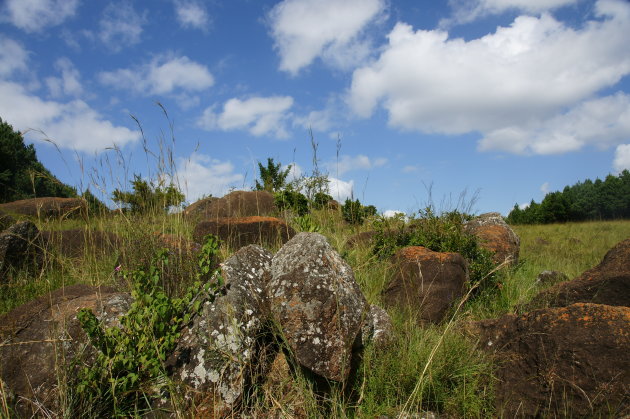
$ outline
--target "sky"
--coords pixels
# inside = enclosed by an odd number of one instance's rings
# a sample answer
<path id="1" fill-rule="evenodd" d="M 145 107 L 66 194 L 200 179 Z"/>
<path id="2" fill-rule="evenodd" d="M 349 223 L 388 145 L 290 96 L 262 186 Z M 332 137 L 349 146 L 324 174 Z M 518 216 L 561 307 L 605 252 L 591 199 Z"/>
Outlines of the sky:
<path id="1" fill-rule="evenodd" d="M 1 0 L 0 5 L 0 116 L 34 144 L 40 161 L 62 181 L 107 199 L 114 188 L 128 189 L 135 173 L 146 179 L 175 179 L 191 203 L 205 195 L 221 196 L 233 189 L 251 189 L 258 174 L 257 164 L 270 158 L 292 167 L 291 177 L 311 175 L 315 157 L 320 171 L 329 175 L 331 196 L 341 201 L 353 196 L 385 213 L 400 211 L 410 214 L 432 204 L 439 210 L 468 209 L 476 213 L 495 211 L 507 215 L 513 206 L 542 200 L 545 194 L 586 179 L 602 178 L 630 167 L 630 1 L 626 0 L 184 0 Z"/>

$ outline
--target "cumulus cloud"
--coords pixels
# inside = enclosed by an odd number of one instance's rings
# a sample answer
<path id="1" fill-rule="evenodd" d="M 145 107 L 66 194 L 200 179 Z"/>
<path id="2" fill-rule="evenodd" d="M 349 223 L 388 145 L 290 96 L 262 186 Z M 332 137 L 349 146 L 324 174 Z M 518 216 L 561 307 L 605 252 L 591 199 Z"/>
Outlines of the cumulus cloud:
<path id="1" fill-rule="evenodd" d="M 329 193 L 333 198 L 339 202 L 342 202 L 349 198 L 353 196 L 354 180 L 344 181 L 340 179 L 333 177 L 329 177 Z"/>
<path id="2" fill-rule="evenodd" d="M 556 9 L 568 5 L 575 4 L 580 0 L 449 0 L 449 4 L 453 11 L 453 16 L 441 22 L 441 26 L 447 26 L 453 23 L 467 23 L 488 15 L 499 14 L 511 10 L 515 10 L 530 13 L 540 13 Z"/>
<path id="3" fill-rule="evenodd" d="M 210 18 L 204 6 L 199 1 L 181 0 L 175 0 L 174 4 L 177 20 L 181 27 L 195 29 L 206 30 L 210 22 Z"/>
<path id="4" fill-rule="evenodd" d="M 595 5 L 594 12 L 599 19 L 587 22 L 581 29 L 570 28 L 546 13 L 538 17 L 520 16 L 508 27 L 500 27 L 495 32 L 474 40 L 450 39 L 447 32 L 439 30 L 414 30 L 409 24 L 398 23 L 389 35 L 389 43 L 376 61 L 355 71 L 347 101 L 358 116 L 370 117 L 379 105 L 389 111 L 389 125 L 396 128 L 427 133 L 457 134 L 480 132 L 485 137 L 480 146 L 483 150 L 498 149 L 520 152 L 548 153 L 574 150 L 590 142 L 612 142 L 607 137 L 612 134 L 618 142 L 618 131 L 625 129 L 624 94 L 601 99 L 590 99 L 600 90 L 614 85 L 624 76 L 630 73 L 630 44 L 627 40 L 627 28 L 630 23 L 630 4 L 616 0 L 600 0 Z M 608 106 L 615 108 L 622 121 L 611 126 L 602 123 L 593 129 L 599 134 L 584 134 L 573 140 L 566 131 L 577 118 L 589 116 Z M 524 137 L 533 131 L 534 137 Z"/>
<path id="5" fill-rule="evenodd" d="M 3 21 L 8 21 L 17 27 L 27 32 L 40 32 L 51 26 L 59 25 L 68 18 L 74 16 L 79 4 L 79 0 L 6 0 L 4 7 L 0 10 L 4 16 Z"/>
<path id="6" fill-rule="evenodd" d="M 28 52 L 17 42 L 0 34 L 0 77 L 7 77 L 20 70 L 27 70 Z"/>
<path id="7" fill-rule="evenodd" d="M 66 103 L 54 101 L 47 101 L 29 93 L 20 85 L 13 83 L 0 81 L 0 115 L 17 129 L 23 132 L 28 131 L 28 137 L 40 141 L 43 137 L 42 132 L 60 148 L 66 148 L 86 152 L 101 151 L 115 144 L 120 147 L 140 139 L 139 133 L 122 126 L 116 126 L 102 117 L 99 113 L 81 100 L 76 100 Z"/>
<path id="8" fill-rule="evenodd" d="M 370 54 L 370 43 L 364 33 L 365 27 L 383 14 L 386 6 L 385 0 L 284 0 L 276 5 L 267 15 L 276 49 L 280 56 L 280 69 L 294 75 L 309 65 L 318 57 L 334 67 L 348 69 L 360 62 Z"/>
<path id="9" fill-rule="evenodd" d="M 53 97 L 60 97 L 65 95 L 70 96 L 79 96 L 84 92 L 81 84 L 79 71 L 75 68 L 72 62 L 64 57 L 58 59 L 55 63 L 55 69 L 61 73 L 60 77 L 50 77 L 46 78 L 46 84 L 50 92 Z"/>
<path id="10" fill-rule="evenodd" d="M 350 171 L 357 170 L 369 170 L 375 168 L 384 166 L 388 160 L 382 157 L 371 159 L 367 156 L 363 155 L 352 156 L 342 155 L 338 162 L 332 162 L 327 165 L 329 170 L 340 176 Z"/>
<path id="11" fill-rule="evenodd" d="M 625 170 L 630 170 L 630 144 L 622 144 L 617 146 L 615 153 L 613 164 L 614 169 L 618 172 Z"/>
<path id="12" fill-rule="evenodd" d="M 224 103 L 223 108 L 219 113 L 215 112 L 216 105 L 206 108 L 198 122 L 199 127 L 209 130 L 246 130 L 254 136 L 272 135 L 278 138 L 285 138 L 289 136 L 286 127 L 287 120 L 290 116 L 289 110 L 293 105 L 293 98 L 288 96 L 274 96 L 270 97 L 254 97 L 243 100 L 233 98 Z"/>
<path id="13" fill-rule="evenodd" d="M 388 218 L 392 218 L 402 216 L 402 217 L 406 217 L 406 213 L 402 211 L 398 210 L 391 210 L 391 209 L 383 212 L 383 217 Z"/>
<path id="14" fill-rule="evenodd" d="M 121 1 L 114 3 L 109 3 L 104 10 L 102 18 L 100 21 L 99 39 L 113 51 L 120 51 L 123 46 L 128 46 L 136 44 L 140 42 L 140 38 L 143 30 L 143 26 L 147 21 L 145 13 L 140 14 L 133 8 L 133 4 L 128 1 Z"/>
<path id="15" fill-rule="evenodd" d="M 176 178 L 179 184 L 186 196 L 186 200 L 190 202 L 195 202 L 203 196 L 210 194 L 214 196 L 222 196 L 226 194 L 231 187 L 238 186 L 243 180 L 243 175 L 234 173 L 234 167 L 231 162 L 214 159 L 209 156 L 197 153 L 193 153 L 189 158 L 182 158 L 178 159 L 178 168 Z"/>
<path id="16" fill-rule="evenodd" d="M 548 194 L 550 190 L 550 186 L 548 182 L 546 182 L 541 185 L 540 190 L 544 195 Z"/>
<path id="17" fill-rule="evenodd" d="M 120 69 L 109 72 L 103 72 L 99 74 L 99 79 L 103 84 L 122 89 L 130 89 L 142 94 L 167 94 L 179 89 L 191 92 L 204 90 L 214 85 L 214 79 L 207 67 L 192 60 L 185 56 L 179 57 L 173 57 L 159 56 L 144 65 L 129 69 Z"/>

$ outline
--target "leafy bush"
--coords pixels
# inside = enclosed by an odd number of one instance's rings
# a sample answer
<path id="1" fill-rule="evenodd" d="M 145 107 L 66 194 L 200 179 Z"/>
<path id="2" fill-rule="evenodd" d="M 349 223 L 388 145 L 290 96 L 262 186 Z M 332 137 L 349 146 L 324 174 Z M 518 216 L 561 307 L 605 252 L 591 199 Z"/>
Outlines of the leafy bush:
<path id="1" fill-rule="evenodd" d="M 321 209 L 326 208 L 333 199 L 333 197 L 323 192 L 319 192 L 314 195 L 312 203 L 313 208 L 317 209 Z"/>
<path id="2" fill-rule="evenodd" d="M 173 184 L 166 185 L 161 180 L 157 185 L 143 179 L 138 175 L 134 175 L 134 179 L 132 183 L 133 192 L 123 191 L 116 189 L 113 191 L 112 198 L 114 201 L 125 205 L 134 213 L 144 214 L 158 210 L 163 211 L 172 206 L 176 206 L 182 203 L 185 197 L 181 191 Z"/>
<path id="3" fill-rule="evenodd" d="M 342 207 L 342 215 L 345 221 L 351 224 L 362 224 L 366 217 L 373 216 L 377 214 L 377 209 L 372 205 L 367 206 L 363 206 L 358 199 L 355 200 L 347 199 Z"/>
<path id="4" fill-rule="evenodd" d="M 175 347 L 182 326 L 190 321 L 192 315 L 198 312 L 205 297 L 212 301 L 221 282 L 220 276 L 213 271 L 214 257 L 218 250 L 218 240 L 209 234 L 201 251 L 196 282 L 190 287 L 182 298 L 170 298 L 160 284 L 161 268 L 168 263 L 167 250 L 163 249 L 157 253 L 148 271 L 140 269 L 131 273 L 133 303 L 129 311 L 119 319 L 120 327 L 105 328 L 91 310 L 83 309 L 78 314 L 78 318 L 90 341 L 99 352 L 93 366 L 81 370 L 76 392 L 80 399 L 100 406 L 106 411 L 99 414 L 126 415 L 137 410 L 139 406 L 148 408 L 152 397 L 160 396 L 160 381 L 165 375 L 163 363 Z"/>
<path id="5" fill-rule="evenodd" d="M 307 198 L 299 192 L 292 190 L 288 189 L 274 194 L 274 201 L 277 207 L 282 211 L 290 210 L 299 216 L 307 215 L 309 211 Z"/>
<path id="6" fill-rule="evenodd" d="M 495 266 L 490 252 L 479 246 L 476 236 L 464 232 L 464 222 L 470 219 L 470 216 L 456 211 L 446 212 L 439 216 L 434 214 L 432 208 L 427 208 L 422 212 L 420 217 L 412 226 L 400 228 L 396 231 L 388 230 L 381 228 L 377 230 L 373 252 L 382 258 L 389 257 L 399 248 L 409 246 L 422 246 L 437 252 L 452 252 L 459 253 L 468 261 L 471 285 L 479 284 L 479 288 L 485 288 L 492 285 L 496 285 L 497 277 L 496 273 L 491 273 Z"/>

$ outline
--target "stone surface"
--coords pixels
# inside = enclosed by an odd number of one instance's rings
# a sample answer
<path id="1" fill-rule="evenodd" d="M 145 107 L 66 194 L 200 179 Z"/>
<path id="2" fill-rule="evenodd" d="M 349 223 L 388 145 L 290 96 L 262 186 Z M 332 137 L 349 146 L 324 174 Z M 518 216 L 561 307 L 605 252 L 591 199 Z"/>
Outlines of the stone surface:
<path id="1" fill-rule="evenodd" d="M 0 377 L 8 386 L 18 399 L 16 409 L 21 417 L 40 416 L 43 412 L 37 410 L 41 407 L 58 413 L 59 379 L 63 383 L 66 372 L 71 360 L 76 354 L 80 353 L 87 343 L 87 337 L 80 326 L 76 315 L 81 308 L 89 308 L 108 325 L 113 324 L 119 316 L 127 311 L 131 303 L 131 298 L 128 294 L 117 293 L 111 288 L 97 288 L 86 285 L 74 285 L 57 290 L 16 308 L 5 315 L 0 316 L 0 373 Z"/>
<path id="2" fill-rule="evenodd" d="M 283 246 L 273 258 L 272 269 L 272 278 L 268 288 L 273 315 L 298 364 L 329 380 L 340 381 L 346 380 L 351 370 L 352 348 L 359 334 L 369 307 L 355 279 L 351 268 L 330 245 L 323 236 L 317 233 L 300 233 Z"/>
<path id="3" fill-rule="evenodd" d="M 271 254 L 260 246 L 251 245 L 241 249 L 221 265 L 221 273 L 224 283 L 222 292 L 214 302 L 207 301 L 203 304 L 202 311 L 184 331 L 173 354 L 167 362 L 172 377 L 185 385 L 186 393 L 194 400 L 193 404 L 210 416 L 232 411 L 241 401 L 243 396 L 256 381 L 258 368 L 264 368 L 264 360 L 260 351 L 265 347 L 264 343 L 269 315 L 269 308 L 264 286 L 270 279 Z"/>
<path id="4" fill-rule="evenodd" d="M 465 231 L 476 236 L 479 240 L 480 245 L 493 253 L 493 261 L 497 264 L 508 263 L 506 264 L 514 265 L 518 263 L 520 248 L 520 239 L 507 223 L 503 219 L 500 213 L 486 213 L 479 216 L 465 224 Z"/>
<path id="5" fill-rule="evenodd" d="M 102 256 L 111 253 L 117 249 L 121 243 L 120 239 L 116 234 L 108 232 L 80 229 L 75 229 L 59 231 L 41 231 L 41 236 L 43 244 L 50 250 L 62 256 L 70 258 L 81 258 L 88 254 Z"/>
<path id="6" fill-rule="evenodd" d="M 23 269 L 38 269 L 42 262 L 43 258 L 43 250 L 38 238 L 39 232 L 36 226 L 30 221 L 23 221 L 10 227 L 0 234 L 0 283 L 6 282 L 13 273 Z"/>
<path id="7" fill-rule="evenodd" d="M 275 205 L 273 194 L 266 191 L 234 191 L 221 198 L 211 197 L 196 202 L 187 207 L 184 212 L 184 216 L 205 220 L 228 217 L 265 216 L 275 214 L 278 210 Z"/>
<path id="8" fill-rule="evenodd" d="M 495 384 L 497 413 L 499 417 L 620 417 L 630 413 L 630 355 L 630 308 L 578 303 L 565 307 L 536 310 L 520 316 L 507 315 L 498 319 L 486 320 L 473 324 L 473 335 L 480 339 L 481 347 L 496 353 L 499 383 Z"/>
<path id="9" fill-rule="evenodd" d="M 362 345 L 372 344 L 378 348 L 382 348 L 388 345 L 392 340 L 394 332 L 392 321 L 388 313 L 383 309 L 375 305 L 371 305 L 367 316 L 362 327 L 361 334 Z"/>
<path id="10" fill-rule="evenodd" d="M 420 322 L 441 322 L 453 302 L 464 295 L 464 287 L 469 278 L 467 263 L 462 256 L 456 253 L 445 253 L 435 252 L 420 246 L 413 246 L 401 249 L 392 256 L 392 263 L 395 268 L 392 279 L 382 295 L 384 303 L 389 306 L 397 306 L 404 309 L 411 309 Z"/>
<path id="11" fill-rule="evenodd" d="M 256 244 L 268 247 L 282 245 L 295 235 L 294 229 L 286 224 L 284 220 L 272 217 L 250 216 L 252 217 L 226 218 L 220 218 L 213 220 L 203 221 L 197 224 L 194 230 L 193 235 L 194 240 L 199 243 L 203 242 L 203 237 L 208 234 L 212 234 L 217 236 L 231 247 L 236 249 L 251 244 Z"/>
<path id="12" fill-rule="evenodd" d="M 569 279 L 566 274 L 559 271 L 551 270 L 545 270 L 538 275 L 536 279 L 536 285 L 542 285 L 551 284 L 562 281 L 565 281 Z"/>
<path id="13" fill-rule="evenodd" d="M 613 247 L 604 257 L 600 264 L 593 268 L 586 271 L 573 280 L 559 283 L 538 294 L 527 307 L 530 309 L 548 306 L 563 307 L 578 302 L 585 302 L 630 307 L 630 239 L 626 239 Z"/>
<path id="14" fill-rule="evenodd" d="M 42 218 L 62 218 L 78 216 L 85 216 L 87 213 L 87 204 L 85 200 L 81 198 L 69 198 L 44 197 L 40 198 L 36 198 L 21 200 L 3 204 L 0 204 L 0 210 L 10 213 Z"/>
<path id="15" fill-rule="evenodd" d="M 16 223 L 16 220 L 11 216 L 1 211 L 0 212 L 0 232 L 1 232 L 8 228 L 12 225 Z"/>

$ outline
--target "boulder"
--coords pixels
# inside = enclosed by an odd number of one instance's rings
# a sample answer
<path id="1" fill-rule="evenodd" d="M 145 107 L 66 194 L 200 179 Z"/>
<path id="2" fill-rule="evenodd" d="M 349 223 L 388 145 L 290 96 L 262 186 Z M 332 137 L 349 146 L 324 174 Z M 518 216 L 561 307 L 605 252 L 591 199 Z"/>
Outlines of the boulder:
<path id="1" fill-rule="evenodd" d="M 60 383 L 66 383 L 69 379 L 65 374 L 70 372 L 68 368 L 73 357 L 81 352 L 87 344 L 87 337 L 83 331 L 76 316 L 80 308 L 89 308 L 108 325 L 114 324 L 117 319 L 129 309 L 132 297 L 124 293 L 116 293 L 114 289 L 104 287 L 98 288 L 86 285 L 74 285 L 57 290 L 16 308 L 7 314 L 0 316 L 0 360 L 0 377 L 15 395 L 17 400 L 16 412 L 22 417 L 41 416 L 47 410 L 59 413 Z"/>
<path id="2" fill-rule="evenodd" d="M 121 243 L 120 238 L 114 233 L 90 230 L 81 228 L 61 231 L 42 231 L 41 234 L 42 241 L 47 248 L 65 257 L 72 258 L 83 258 L 86 254 L 99 255 L 109 254 L 116 250 Z"/>
<path id="3" fill-rule="evenodd" d="M 514 265 L 518 263 L 520 247 L 520 239 L 507 223 L 503 219 L 500 213 L 487 213 L 478 216 L 464 225 L 465 231 L 478 237 L 479 245 L 493 253 L 493 261 L 497 264 L 508 263 L 506 264 Z"/>
<path id="4" fill-rule="evenodd" d="M 378 348 L 384 348 L 392 341 L 394 333 L 393 323 L 388 313 L 383 309 L 375 305 L 371 305 L 368 313 L 362 327 L 361 334 L 361 345 L 364 346 L 371 344 Z"/>
<path id="5" fill-rule="evenodd" d="M 300 233 L 284 245 L 273 258 L 272 269 L 272 278 L 268 286 L 268 290 L 274 319 L 281 330 L 284 338 L 299 365 L 328 380 L 343 382 L 348 378 L 351 370 L 353 346 L 359 335 L 369 308 L 364 296 L 356 282 L 351 268 L 330 245 L 324 236 L 317 233 Z"/>
<path id="6" fill-rule="evenodd" d="M 12 225 L 16 223 L 16 220 L 11 216 L 1 211 L 0 212 L 0 232 L 1 232 L 8 228 Z"/>
<path id="7" fill-rule="evenodd" d="M 202 221 L 196 225 L 193 234 L 193 239 L 199 243 L 203 243 L 203 237 L 208 234 L 212 234 L 218 237 L 231 247 L 236 249 L 251 244 L 256 244 L 268 247 L 282 245 L 295 235 L 294 229 L 287 225 L 285 221 L 278 218 L 255 216 L 248 217 L 228 218 L 220 218 L 213 220 Z"/>
<path id="8" fill-rule="evenodd" d="M 600 264 L 593 268 L 586 271 L 573 280 L 559 283 L 538 294 L 527 307 L 530 309 L 548 306 L 561 307 L 578 302 L 603 304 L 630 307 L 630 239 L 626 239 L 616 245 L 607 252 Z"/>
<path id="9" fill-rule="evenodd" d="M 535 284 L 540 285 L 544 285 L 556 283 L 561 281 L 565 281 L 569 279 L 566 274 L 562 272 L 553 270 L 544 270 L 537 276 Z"/>
<path id="10" fill-rule="evenodd" d="M 200 200 L 188 206 L 184 212 L 185 216 L 204 220 L 226 217 L 238 217 L 261 216 L 271 215 L 277 212 L 278 210 L 274 202 L 274 195 L 266 191 L 234 191 L 221 198 L 212 197 Z"/>
<path id="11" fill-rule="evenodd" d="M 41 218 L 63 218 L 77 216 L 85 217 L 87 213 L 87 202 L 81 198 L 68 198 L 46 197 L 36 198 L 21 200 L 3 204 L 0 204 L 0 210 L 5 212 Z"/>
<path id="12" fill-rule="evenodd" d="M 495 386 L 495 399 L 498 417 L 621 417 L 630 413 L 629 391 L 630 383 L 630 308 L 578 303 L 565 307 L 536 310 L 520 316 L 507 315 L 497 319 L 480 321 L 473 324 L 473 335 L 479 338 L 481 346 L 496 355 L 498 368 L 496 374 L 499 381 Z"/>
<path id="13" fill-rule="evenodd" d="M 184 392 L 202 416 L 231 414 L 251 388 L 256 385 L 258 368 L 264 368 L 265 362 L 261 352 L 265 347 L 269 317 L 269 307 L 264 285 L 270 280 L 271 253 L 259 246 L 251 245 L 242 248 L 221 265 L 221 275 L 224 282 L 222 291 L 213 303 L 209 298 L 203 305 L 201 313 L 184 329 L 174 352 L 166 363 L 172 378 L 183 384 Z"/>
<path id="14" fill-rule="evenodd" d="M 23 221 L 10 227 L 0 234 L 0 283 L 7 281 L 10 275 L 18 270 L 27 268 L 38 269 L 43 260 L 43 250 L 38 238 L 39 232 L 36 226 L 30 221 Z"/>
<path id="15" fill-rule="evenodd" d="M 395 269 L 393 278 L 383 292 L 382 297 L 385 304 L 389 306 L 397 306 L 403 309 L 412 309 L 419 322 L 440 322 L 444 317 L 454 301 L 463 296 L 465 285 L 469 278 L 467 263 L 463 257 L 456 253 L 445 253 L 435 252 L 420 246 L 413 246 L 401 249 L 392 256 L 391 260 Z"/>

